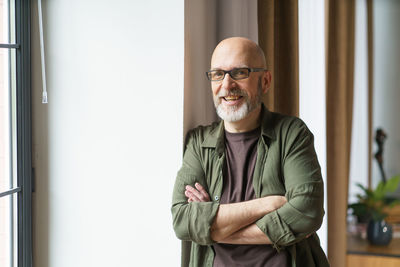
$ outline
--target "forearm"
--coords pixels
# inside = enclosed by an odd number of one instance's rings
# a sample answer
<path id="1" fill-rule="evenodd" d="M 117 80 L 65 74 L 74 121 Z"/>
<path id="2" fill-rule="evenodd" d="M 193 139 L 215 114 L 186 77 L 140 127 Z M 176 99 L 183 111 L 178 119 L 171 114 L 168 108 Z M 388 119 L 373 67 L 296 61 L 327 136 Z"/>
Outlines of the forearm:
<path id="1" fill-rule="evenodd" d="M 300 241 L 309 235 L 315 232 L 319 229 L 324 215 L 323 204 L 323 196 L 322 192 L 323 184 L 313 183 L 309 183 L 290 189 L 288 193 L 291 197 L 287 204 L 283 206 L 279 209 L 264 216 L 255 223 L 270 239 L 274 246 L 279 247 L 290 245 Z"/>
<path id="2" fill-rule="evenodd" d="M 245 227 L 234 233 L 228 237 L 218 242 L 220 243 L 233 244 L 246 244 L 244 245 L 251 244 L 255 245 L 260 244 L 271 244 L 271 242 L 269 238 L 259 229 L 257 225 L 253 223 L 248 226 Z"/>
<path id="3" fill-rule="evenodd" d="M 222 241 L 241 229 L 253 223 L 260 218 L 278 208 L 287 200 L 281 196 L 268 196 L 265 197 L 244 202 L 220 205 L 218 212 L 211 227 L 211 238 L 217 242 Z"/>

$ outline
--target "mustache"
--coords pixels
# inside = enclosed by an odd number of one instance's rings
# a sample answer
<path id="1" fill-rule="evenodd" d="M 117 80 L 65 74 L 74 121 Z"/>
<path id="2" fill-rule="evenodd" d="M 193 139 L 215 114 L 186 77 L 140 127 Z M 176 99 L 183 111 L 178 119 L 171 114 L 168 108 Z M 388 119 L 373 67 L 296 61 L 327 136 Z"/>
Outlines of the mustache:
<path id="1" fill-rule="evenodd" d="M 246 91 L 238 88 L 232 88 L 234 89 L 228 90 L 224 89 L 220 91 L 217 95 L 217 97 L 237 96 L 242 96 L 247 97 L 248 95 Z"/>

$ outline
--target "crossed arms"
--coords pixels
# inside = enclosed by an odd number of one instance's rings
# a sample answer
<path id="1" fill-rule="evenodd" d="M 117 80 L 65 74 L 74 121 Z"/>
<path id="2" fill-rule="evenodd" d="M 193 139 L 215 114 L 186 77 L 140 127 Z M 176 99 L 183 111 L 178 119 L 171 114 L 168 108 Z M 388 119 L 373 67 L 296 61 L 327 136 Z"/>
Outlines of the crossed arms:
<path id="1" fill-rule="evenodd" d="M 221 204 L 211 226 L 211 239 L 219 243 L 240 244 L 271 244 L 271 242 L 267 236 L 257 226 L 254 222 L 272 211 L 277 209 L 286 203 L 286 198 L 282 196 L 270 196 L 248 201 L 230 204 Z M 188 202 L 208 202 L 210 199 L 208 194 L 202 185 L 196 183 L 194 187 L 187 185 L 185 188 L 185 195 L 188 199 Z"/>

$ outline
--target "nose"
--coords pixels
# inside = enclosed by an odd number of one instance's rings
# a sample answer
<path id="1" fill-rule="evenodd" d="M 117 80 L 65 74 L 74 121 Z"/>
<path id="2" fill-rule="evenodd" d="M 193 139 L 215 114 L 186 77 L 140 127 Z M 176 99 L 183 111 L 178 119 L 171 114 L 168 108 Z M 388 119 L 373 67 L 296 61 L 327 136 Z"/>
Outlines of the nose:
<path id="1" fill-rule="evenodd" d="M 234 87 L 235 85 L 235 80 L 232 79 L 229 73 L 226 73 L 223 80 L 222 81 L 222 87 L 227 90 L 229 90 L 229 89 Z"/>

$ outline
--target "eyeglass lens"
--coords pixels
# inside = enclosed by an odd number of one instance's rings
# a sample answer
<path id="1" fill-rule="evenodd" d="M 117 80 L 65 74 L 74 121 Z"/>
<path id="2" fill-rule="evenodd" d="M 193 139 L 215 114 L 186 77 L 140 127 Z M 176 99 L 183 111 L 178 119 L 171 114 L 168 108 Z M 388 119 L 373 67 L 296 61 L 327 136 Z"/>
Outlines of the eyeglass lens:
<path id="1" fill-rule="evenodd" d="M 218 70 L 209 71 L 208 74 L 209 79 L 213 81 L 216 81 L 224 79 L 225 75 L 225 73 L 229 73 L 232 79 L 238 80 L 247 78 L 249 75 L 249 70 L 246 68 L 238 68 L 230 71 Z"/>

